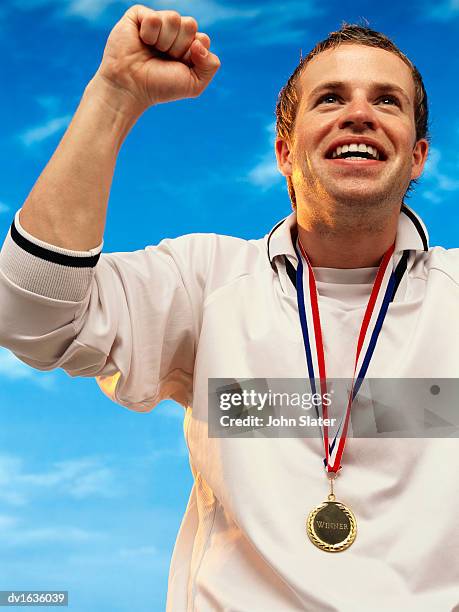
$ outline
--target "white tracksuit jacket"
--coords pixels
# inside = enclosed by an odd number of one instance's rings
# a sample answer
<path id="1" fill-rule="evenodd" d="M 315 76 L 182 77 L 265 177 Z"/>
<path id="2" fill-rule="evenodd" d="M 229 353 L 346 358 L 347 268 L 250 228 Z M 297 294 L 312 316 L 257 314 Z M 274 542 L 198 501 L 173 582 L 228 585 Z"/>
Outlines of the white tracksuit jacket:
<path id="1" fill-rule="evenodd" d="M 186 439 L 195 481 L 174 551 L 169 580 L 168 610 L 201 612 L 360 611 L 459 611 L 459 442 L 456 437 L 423 439 L 349 439 L 336 495 L 353 509 L 358 521 L 358 538 L 348 550 L 333 555 L 315 548 L 305 534 L 305 520 L 308 512 L 325 498 L 328 491 L 322 465 L 323 444 L 319 438 L 209 438 L 207 427 L 208 378 L 307 378 L 307 372 L 295 290 L 287 272 L 286 259 L 297 267 L 291 234 L 297 223 L 293 213 L 260 240 L 247 240 L 212 234 L 188 235 L 134 252 L 100 254 L 102 246 L 87 252 L 70 251 L 39 241 L 20 227 L 18 212 L 0 253 L 0 343 L 29 365 L 44 370 L 61 367 L 72 376 L 92 376 L 112 400 L 135 411 L 148 411 L 164 398 L 173 398 L 184 406 Z M 410 249 L 408 268 L 388 312 L 367 376 L 377 378 L 455 378 L 459 377 L 459 249 L 428 248 L 425 227 L 413 212 L 405 208 L 400 217 L 395 251 Z M 356 340 L 375 270 L 317 270 L 318 286 L 328 376 L 351 377 Z"/>

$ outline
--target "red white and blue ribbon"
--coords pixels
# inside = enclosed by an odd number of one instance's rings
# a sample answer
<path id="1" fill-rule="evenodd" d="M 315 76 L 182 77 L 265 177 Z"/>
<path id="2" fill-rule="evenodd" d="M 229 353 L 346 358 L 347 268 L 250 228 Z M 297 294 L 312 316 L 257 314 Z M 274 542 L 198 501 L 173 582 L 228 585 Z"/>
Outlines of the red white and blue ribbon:
<path id="1" fill-rule="evenodd" d="M 324 464 L 327 472 L 337 472 L 340 468 L 348 431 L 351 408 L 367 372 L 390 303 L 393 299 L 407 266 L 408 251 L 404 252 L 396 268 L 394 264 L 394 244 L 386 252 L 380 264 L 363 319 L 357 342 L 351 390 L 346 408 L 337 430 L 331 442 L 328 426 L 323 424 L 322 431 L 325 453 Z M 296 275 L 296 285 L 299 314 L 303 337 L 309 378 L 312 392 L 317 394 L 316 381 L 318 378 L 322 397 L 327 391 L 326 366 L 322 331 L 320 319 L 317 287 L 311 263 L 299 239 L 295 248 L 298 259 L 298 265 Z M 322 420 L 328 419 L 327 406 L 322 402 Z M 308 300 L 304 300 L 306 295 L 310 296 Z"/>

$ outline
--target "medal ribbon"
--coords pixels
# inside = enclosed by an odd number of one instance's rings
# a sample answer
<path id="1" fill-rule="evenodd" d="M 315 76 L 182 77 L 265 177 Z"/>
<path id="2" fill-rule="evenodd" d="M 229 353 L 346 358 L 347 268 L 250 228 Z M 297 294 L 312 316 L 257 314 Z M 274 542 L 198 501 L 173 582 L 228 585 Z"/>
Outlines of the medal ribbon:
<path id="1" fill-rule="evenodd" d="M 395 245 L 393 244 L 386 252 L 382 260 L 377 273 L 363 319 L 357 343 L 351 390 L 345 412 L 332 443 L 329 442 L 328 426 L 324 424 L 322 429 L 325 452 L 324 464 L 328 472 L 337 472 L 340 468 L 346 440 L 351 408 L 367 372 L 389 305 L 393 298 L 401 277 L 406 269 L 407 253 L 405 252 L 396 270 L 388 264 L 392 261 Z M 308 372 L 312 392 L 316 394 L 315 375 L 316 371 L 319 376 L 322 398 L 327 389 L 325 358 L 318 302 L 318 293 L 312 265 L 299 239 L 298 238 L 299 253 L 296 245 L 295 248 L 298 258 L 296 277 L 297 296 L 299 313 L 305 349 Z M 304 296 L 304 279 L 308 287 L 310 299 L 310 309 L 307 308 Z M 328 418 L 327 406 L 322 402 L 322 414 L 324 420 Z M 309 269 L 303 274 L 303 258 Z M 314 344 L 316 351 L 311 350 Z"/>

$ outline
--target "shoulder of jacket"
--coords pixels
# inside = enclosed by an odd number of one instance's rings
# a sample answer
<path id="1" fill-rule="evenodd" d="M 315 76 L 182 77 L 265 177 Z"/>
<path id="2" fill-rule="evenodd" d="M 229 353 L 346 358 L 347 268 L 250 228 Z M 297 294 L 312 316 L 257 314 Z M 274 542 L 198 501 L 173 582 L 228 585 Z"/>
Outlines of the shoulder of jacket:
<path id="1" fill-rule="evenodd" d="M 265 237 L 257 239 L 246 239 L 238 237 L 214 233 L 192 233 L 185 234 L 175 238 L 164 238 L 161 243 L 168 243 L 171 247 L 184 248 L 196 247 L 197 248 L 211 248 L 214 246 L 218 246 L 222 248 L 246 248 L 251 249 L 258 243 L 264 243 Z"/>
<path id="2" fill-rule="evenodd" d="M 185 283 L 190 281 L 196 283 L 203 288 L 206 295 L 240 277 L 252 274 L 264 261 L 268 262 L 265 239 L 263 238 L 251 240 L 213 233 L 193 233 L 170 239 L 164 239 L 155 247 L 147 247 L 147 251 L 159 253 L 173 260 L 178 271 Z"/>
<path id="3" fill-rule="evenodd" d="M 426 271 L 438 270 L 451 278 L 455 283 L 459 285 L 459 248 L 444 249 L 444 247 L 436 246 L 429 249 L 429 251 L 423 254 L 425 267 Z"/>
<path id="4" fill-rule="evenodd" d="M 207 264 L 224 265 L 230 261 L 234 263 L 238 262 L 242 263 L 256 259 L 260 252 L 264 253 L 266 249 L 264 238 L 248 240 L 246 239 L 214 233 L 194 233 L 180 236 L 176 238 L 168 238 L 164 239 L 159 243 L 158 247 L 168 249 L 174 255 L 180 258 L 183 263 L 197 262 L 201 261 Z"/>

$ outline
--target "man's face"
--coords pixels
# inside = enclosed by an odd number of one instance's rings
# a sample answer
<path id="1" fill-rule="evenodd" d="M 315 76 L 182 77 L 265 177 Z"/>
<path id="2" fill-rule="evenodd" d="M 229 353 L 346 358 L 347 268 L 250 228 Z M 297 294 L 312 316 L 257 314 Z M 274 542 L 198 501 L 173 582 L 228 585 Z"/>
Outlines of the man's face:
<path id="1" fill-rule="evenodd" d="M 298 82 L 300 97 L 292 141 L 276 140 L 276 151 L 280 168 L 283 174 L 292 176 L 298 206 L 324 202 L 328 199 L 334 202 L 376 204 L 389 202 L 400 203 L 411 180 L 420 176 L 427 156 L 427 142 L 423 140 L 416 142 L 414 111 L 415 88 L 410 69 L 397 55 L 381 49 L 355 44 L 344 44 L 321 53 L 306 66 Z"/>

